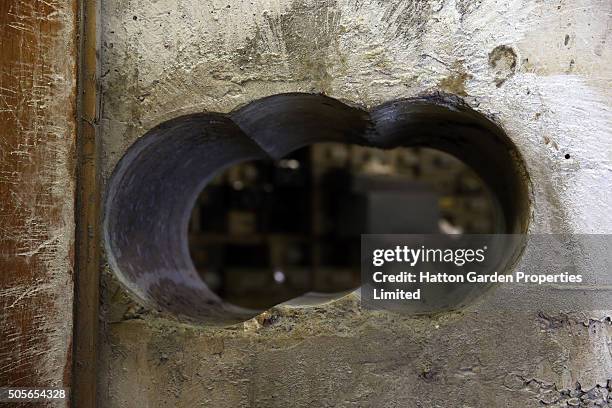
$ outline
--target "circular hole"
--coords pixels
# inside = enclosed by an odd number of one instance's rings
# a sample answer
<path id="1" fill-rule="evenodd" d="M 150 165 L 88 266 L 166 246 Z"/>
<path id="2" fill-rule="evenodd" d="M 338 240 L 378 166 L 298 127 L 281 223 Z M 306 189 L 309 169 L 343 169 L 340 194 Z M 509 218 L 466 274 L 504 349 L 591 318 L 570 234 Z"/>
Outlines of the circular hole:
<path id="1" fill-rule="evenodd" d="M 411 227 L 409 218 L 397 224 L 398 228 L 384 228 L 384 206 L 416 207 L 416 191 L 401 183 L 393 184 L 393 177 L 434 178 L 428 187 L 439 196 L 436 228 L 445 232 L 480 232 L 519 233 L 527 230 L 529 204 L 526 172 L 517 148 L 497 125 L 457 100 L 441 97 L 400 100 L 381 105 L 369 113 L 322 95 L 282 94 L 255 101 L 230 115 L 198 114 L 172 119 L 149 131 L 128 150 L 113 172 L 105 197 L 104 237 L 109 263 L 121 282 L 144 304 L 193 321 L 225 325 L 249 319 L 269 306 L 310 291 L 325 292 L 337 297 L 339 291 L 353 289 L 359 281 L 339 278 L 338 271 L 351 265 L 334 263 L 334 254 L 351 251 L 350 239 L 336 239 L 333 245 L 322 244 L 326 234 L 336 234 L 344 228 L 351 239 L 374 228 L 386 233 L 425 232 Z M 246 263 L 247 274 L 261 264 L 262 286 L 275 289 L 293 286 L 293 290 L 265 300 L 266 296 L 240 296 L 227 290 L 232 268 L 235 274 L 240 262 Z M 258 196 L 274 196 L 282 183 L 289 183 L 300 171 L 308 177 L 300 189 L 272 199 L 278 209 L 271 216 L 285 219 L 277 229 L 262 230 L 257 214 L 266 216 L 266 207 Z M 320 155 L 323 160 L 337 160 L 346 173 L 335 173 L 314 160 L 318 150 L 338 146 L 338 152 Z M 380 200 L 378 211 L 368 203 L 357 205 L 367 194 L 386 190 L 395 199 Z M 325 193 L 326 182 L 334 176 L 345 196 Z M 470 218 L 456 212 L 457 197 L 471 194 L 473 199 L 462 203 Z M 346 203 L 337 215 L 325 211 L 325 197 L 334 204 Z M 309 270 L 322 271 L 326 265 L 334 273 L 322 273 L 322 280 L 310 279 Z M 360 213 L 378 217 L 379 222 L 356 223 Z M 214 191 L 218 186 L 234 199 L 227 205 Z M 428 205 L 414 212 L 423 219 Z M 193 234 L 206 223 L 218 225 L 217 232 L 211 225 Z M 196 253 L 198 238 L 205 251 Z M 245 275 L 237 273 L 238 282 L 246 281 Z M 194 209 L 201 209 L 194 222 Z M 449 174 L 448 179 L 431 174 Z M 517 246 L 507 250 L 518 254 Z"/>
<path id="2" fill-rule="evenodd" d="M 571 155 L 570 157 L 570 154 L 565 154 L 565 159 L 570 159 Z"/>

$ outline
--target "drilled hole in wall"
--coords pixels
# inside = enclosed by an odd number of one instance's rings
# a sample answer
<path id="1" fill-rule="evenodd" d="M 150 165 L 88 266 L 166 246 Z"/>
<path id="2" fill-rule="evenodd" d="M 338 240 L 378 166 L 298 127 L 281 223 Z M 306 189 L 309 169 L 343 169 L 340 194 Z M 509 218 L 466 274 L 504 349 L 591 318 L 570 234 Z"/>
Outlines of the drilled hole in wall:
<path id="1" fill-rule="evenodd" d="M 367 112 L 322 95 L 302 94 L 282 94 L 258 100 L 228 115 L 203 113 L 181 117 L 166 122 L 149 131 L 129 149 L 117 166 L 109 183 L 105 200 L 104 235 L 109 262 L 121 282 L 143 303 L 189 320 L 217 324 L 228 324 L 246 320 L 271 305 L 310 290 L 321 290 L 337 294 L 338 290 L 351 289 L 358 283 L 348 278 L 342 285 L 330 284 L 320 286 L 313 280 L 295 290 L 273 296 L 256 296 L 250 300 L 221 290 L 219 281 L 229 278 L 226 273 L 206 282 L 206 267 L 198 271 L 197 239 L 205 247 L 204 264 L 225 251 L 233 261 L 240 258 L 229 248 L 243 238 L 240 253 L 244 254 L 261 242 L 267 247 L 253 250 L 253 259 L 265 252 L 268 258 L 262 261 L 268 282 L 285 283 L 289 279 L 286 260 L 288 235 L 310 242 L 310 249 L 301 249 L 304 254 L 294 256 L 311 260 L 301 265 L 305 269 L 320 268 L 310 253 L 329 246 L 315 242 L 325 238 L 321 231 L 313 231 L 313 220 L 303 220 L 304 210 L 298 201 L 287 206 L 287 218 L 295 218 L 295 223 L 287 221 L 279 231 L 257 229 L 259 221 L 245 211 L 225 205 L 221 215 L 209 217 L 202 211 L 198 222 L 192 219 L 193 209 L 199 207 L 198 195 L 209 193 L 219 181 L 236 169 L 245 169 L 256 163 L 289 168 L 307 164 L 307 160 L 294 157 L 312 157 L 321 146 L 343 146 L 349 149 L 361 149 L 371 155 L 392 155 L 415 147 L 436 149 L 456 157 L 474 172 L 484 185 L 491 216 L 485 232 L 513 233 L 526 232 L 529 204 L 525 169 L 516 148 L 498 126 L 453 98 L 441 97 L 409 99 L 386 103 Z M 223 224 L 216 232 L 213 227 L 198 236 L 194 232 L 199 221 Z M 314 205 L 324 205 L 313 201 L 311 179 L 302 199 Z M 430 232 L 414 230 L 407 221 L 405 230 L 380 230 L 376 232 Z M 310 163 L 309 177 L 324 167 Z M 355 193 L 351 181 L 344 181 L 348 194 Z M 457 221 L 449 217 L 446 228 L 457 228 Z M 235 179 L 236 187 L 244 189 L 247 180 Z M 302 231 L 286 231 L 301 223 L 305 223 Z M 281 235 L 277 241 L 286 241 L 283 245 L 273 243 L 275 234 Z M 266 178 L 262 176 L 260 188 L 265 188 Z M 362 227 L 350 233 L 367 232 Z M 369 184 L 385 184 L 379 179 Z M 507 248 L 512 253 L 521 248 Z M 215 265 L 228 265 L 226 260 Z M 348 205 L 351 212 L 357 205 Z M 386 174 L 385 178 L 401 174 Z M 189 242 L 191 225 L 191 254 Z M 350 179 L 357 175 L 349 172 Z"/>
<path id="2" fill-rule="evenodd" d="M 446 153 L 430 148 L 401 147 L 383 150 L 371 147 L 338 143 L 317 143 L 299 149 L 278 160 L 265 160 L 242 162 L 216 175 L 203 190 L 193 208 L 189 228 L 189 243 L 192 260 L 199 274 L 210 289 L 226 302 L 253 309 L 264 309 L 311 292 L 330 295 L 355 289 L 360 286 L 360 234 L 429 234 L 436 233 L 459 234 L 489 234 L 503 231 L 503 217 L 501 209 L 490 190 L 478 175 L 461 161 Z"/>

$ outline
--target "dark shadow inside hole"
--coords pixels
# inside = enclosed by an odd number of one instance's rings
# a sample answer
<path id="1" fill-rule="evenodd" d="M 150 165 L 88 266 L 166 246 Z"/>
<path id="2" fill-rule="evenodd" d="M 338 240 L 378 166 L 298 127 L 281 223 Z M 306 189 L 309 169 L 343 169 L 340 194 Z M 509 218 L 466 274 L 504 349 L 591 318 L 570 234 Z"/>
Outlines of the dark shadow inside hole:
<path id="1" fill-rule="evenodd" d="M 189 229 L 189 246 L 194 265 L 209 288 L 227 302 L 251 309 L 263 309 L 310 292 L 335 293 L 354 289 L 360 286 L 360 234 L 365 233 L 412 233 L 483 234 L 499 232 L 501 209 L 486 184 L 462 161 L 446 153 L 430 148 L 401 147 L 393 149 L 381 149 L 341 143 L 317 143 L 297 150 L 279 160 L 259 160 L 239 163 L 216 175 L 200 194 L 192 212 Z"/>

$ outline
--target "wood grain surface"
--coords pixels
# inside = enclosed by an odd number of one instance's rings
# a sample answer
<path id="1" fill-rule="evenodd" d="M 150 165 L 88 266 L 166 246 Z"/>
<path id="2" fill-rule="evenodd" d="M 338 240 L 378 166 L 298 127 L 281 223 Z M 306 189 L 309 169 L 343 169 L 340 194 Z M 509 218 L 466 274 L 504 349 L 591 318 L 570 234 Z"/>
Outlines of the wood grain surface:
<path id="1" fill-rule="evenodd" d="M 75 224 L 74 220 L 76 144 L 76 26 L 76 0 L 1 0 L 0 5 L 0 329 L 0 386 L 25 387 L 59 387 L 70 388 L 73 317 L 73 284 Z M 69 401 L 51 403 L 47 406 L 68 406 Z"/>

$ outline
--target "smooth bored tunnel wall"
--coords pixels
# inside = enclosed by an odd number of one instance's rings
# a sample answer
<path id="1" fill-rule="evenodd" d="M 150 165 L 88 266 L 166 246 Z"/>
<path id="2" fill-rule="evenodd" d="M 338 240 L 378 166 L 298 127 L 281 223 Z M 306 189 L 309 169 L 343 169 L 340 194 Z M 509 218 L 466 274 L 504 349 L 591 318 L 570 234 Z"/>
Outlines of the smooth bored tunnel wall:
<path id="1" fill-rule="evenodd" d="M 122 283 L 140 300 L 152 307 L 197 320 L 223 321 L 226 315 L 249 317 L 245 312 L 225 305 L 202 281 L 192 265 L 187 247 L 187 226 L 190 210 L 199 192 L 210 177 L 217 171 L 238 161 L 267 157 L 262 150 L 225 116 L 212 114 L 200 114 L 173 119 L 153 129 L 135 143 L 119 163 L 107 190 L 104 227 L 105 241 L 110 263 Z"/>
<path id="2" fill-rule="evenodd" d="M 501 215 L 497 233 L 525 232 L 527 226 L 528 190 L 524 169 L 519 153 L 500 128 L 483 116 L 467 108 L 458 99 L 440 96 L 396 101 L 374 108 L 371 113 L 322 95 L 296 93 L 276 95 L 255 101 L 229 115 L 203 113 L 181 117 L 165 122 L 148 132 L 131 147 L 115 169 L 107 190 L 105 201 L 104 237 L 110 265 L 121 281 L 142 303 L 191 321 L 213 324 L 229 324 L 245 320 L 258 314 L 260 310 L 247 310 L 224 302 L 206 286 L 196 271 L 190 258 L 187 239 L 187 224 L 194 201 L 209 179 L 223 169 L 240 161 L 282 157 L 293 150 L 316 142 L 331 141 L 385 148 L 401 146 L 426 146 L 440 149 L 455 155 L 474 168 L 490 187 L 500 205 Z M 520 248 L 514 247 L 508 250 L 517 254 Z"/>

